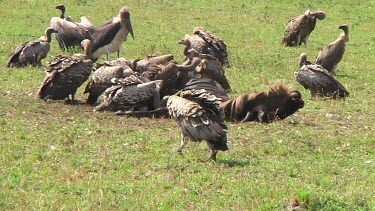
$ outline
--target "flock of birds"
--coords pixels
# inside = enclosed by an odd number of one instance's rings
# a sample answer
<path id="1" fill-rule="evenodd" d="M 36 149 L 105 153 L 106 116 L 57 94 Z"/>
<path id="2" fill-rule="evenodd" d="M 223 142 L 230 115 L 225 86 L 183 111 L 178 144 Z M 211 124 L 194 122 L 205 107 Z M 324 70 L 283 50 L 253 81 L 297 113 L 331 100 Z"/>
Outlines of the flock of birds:
<path id="1" fill-rule="evenodd" d="M 48 54 L 53 33 L 62 50 L 75 49 L 78 45 L 84 49 L 85 54 L 59 55 L 47 62 L 45 68 L 46 76 L 38 91 L 39 98 L 45 100 L 65 100 L 69 103 L 77 103 L 74 97 L 78 88 L 88 80 L 84 93 L 88 93 L 87 103 L 95 106 L 95 111 L 111 110 L 116 114 L 141 117 L 174 117 L 182 130 L 181 145 L 177 152 L 181 152 L 189 139 L 193 141 L 205 140 L 211 152 L 210 158 L 215 161 L 218 150 L 227 151 L 227 127 L 224 121 L 255 121 L 267 123 L 286 118 L 304 106 L 301 93 L 287 85 L 277 84 L 268 91 L 244 94 L 232 99 L 227 96 L 232 87 L 225 75 L 225 67 L 229 66 L 228 51 L 224 40 L 201 27 L 196 27 L 191 35 L 187 34 L 179 43 L 184 46 L 185 61 L 181 64 L 175 61 L 172 54 L 138 59 L 127 60 L 119 56 L 120 49 L 129 34 L 134 38 L 129 9 L 125 7 L 121 8 L 118 15 L 99 27 L 95 27 L 87 17 L 81 17 L 81 22 L 75 22 L 69 16 L 65 16 L 65 6 L 61 4 L 55 7 L 61 11 L 61 16 L 51 18 L 51 25 L 45 31 L 45 36 L 31 42 L 26 42 L 19 46 L 9 59 L 7 67 L 42 66 L 42 61 Z M 295 75 L 296 80 L 311 92 L 311 97 L 327 97 L 334 98 L 345 97 L 350 94 L 334 77 L 333 71 L 342 58 L 349 38 L 348 25 L 343 25 L 339 27 L 345 32 L 318 54 L 315 63 L 309 62 L 305 53 L 301 54 L 299 63 L 300 69 Z M 287 46 L 297 46 L 307 44 L 309 36 L 316 24 L 316 19 L 323 20 L 326 14 L 322 11 L 314 12 L 306 11 L 305 13 L 290 20 L 285 31 L 282 43 Z M 117 59 L 108 62 L 108 55 L 117 52 Z M 94 63 L 103 55 L 107 56 L 105 63 Z"/>

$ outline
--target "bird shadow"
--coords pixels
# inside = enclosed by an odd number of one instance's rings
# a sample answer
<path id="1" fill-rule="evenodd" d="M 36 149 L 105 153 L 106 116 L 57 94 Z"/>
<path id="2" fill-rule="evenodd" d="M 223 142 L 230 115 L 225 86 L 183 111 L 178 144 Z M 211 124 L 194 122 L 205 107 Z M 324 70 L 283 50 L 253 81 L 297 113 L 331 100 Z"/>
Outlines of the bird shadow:
<path id="1" fill-rule="evenodd" d="M 357 77 L 354 75 L 348 74 L 338 73 L 333 74 L 335 75 L 335 77 L 345 78 L 354 79 Z"/>
<path id="2" fill-rule="evenodd" d="M 248 160 L 243 161 L 235 160 L 218 160 L 217 163 L 222 164 L 223 164 L 228 167 L 238 167 L 236 166 L 242 167 L 250 165 L 250 161 Z"/>

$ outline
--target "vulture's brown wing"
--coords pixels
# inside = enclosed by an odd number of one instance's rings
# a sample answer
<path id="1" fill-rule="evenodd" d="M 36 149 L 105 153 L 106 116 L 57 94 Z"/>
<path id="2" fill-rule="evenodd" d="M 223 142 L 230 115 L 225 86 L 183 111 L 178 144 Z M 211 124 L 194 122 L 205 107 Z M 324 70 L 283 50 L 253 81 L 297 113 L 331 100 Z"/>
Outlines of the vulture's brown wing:
<path id="1" fill-rule="evenodd" d="M 209 78 L 214 80 L 218 82 L 224 89 L 224 90 L 229 91 L 231 90 L 231 87 L 228 80 L 225 75 L 225 72 L 219 61 L 215 59 L 216 60 L 208 60 L 207 66 L 206 67 L 203 71 L 203 74 L 202 74 L 204 78 Z"/>
<path id="2" fill-rule="evenodd" d="M 127 86 L 140 84 L 144 83 L 148 81 L 147 79 L 139 75 L 130 75 L 130 76 L 123 78 L 114 78 L 111 80 L 113 83 L 120 84 L 124 86 Z"/>
<path id="3" fill-rule="evenodd" d="M 17 48 L 14 53 L 13 52 L 9 59 L 7 63 L 7 67 L 13 66 L 11 65 L 14 64 L 16 66 L 21 66 L 20 62 L 19 57 L 23 49 L 27 46 L 29 42 L 25 42 L 23 43 L 19 46 Z"/>
<path id="4" fill-rule="evenodd" d="M 203 89 L 221 99 L 221 101 L 229 100 L 230 99 L 227 94 L 223 88 L 217 81 L 210 79 L 207 78 L 197 79 L 194 78 L 189 81 L 186 84 L 184 88 L 184 90 L 190 90 L 194 89 L 198 90 L 199 89 Z"/>
<path id="5" fill-rule="evenodd" d="M 87 30 L 78 25 L 76 24 L 78 23 L 68 21 L 57 17 L 53 17 L 51 20 L 51 27 L 56 31 L 55 36 L 58 42 L 61 49 L 65 50 L 65 49 L 75 45 L 79 46 L 82 40 L 87 39 L 91 39 L 91 36 Z"/>
<path id="6" fill-rule="evenodd" d="M 223 122 L 219 120 L 221 118 L 216 116 L 208 110 L 205 109 L 200 105 L 196 102 L 177 96 L 170 96 L 167 103 L 167 107 L 169 111 L 170 115 L 174 117 L 182 129 L 184 134 L 188 136 L 191 140 L 195 141 L 206 140 L 215 140 L 220 138 L 226 135 L 226 127 Z"/>
<path id="7" fill-rule="evenodd" d="M 84 93 L 89 93 L 89 98 L 88 96 L 87 102 L 91 104 L 96 102 L 99 96 L 108 88 L 113 85 L 112 79 L 115 78 L 120 78 L 124 77 L 123 67 L 121 66 L 109 66 L 105 64 L 102 66 L 94 72 L 89 82 L 86 86 Z"/>
<path id="8" fill-rule="evenodd" d="M 227 61 L 228 59 L 227 46 L 225 42 L 220 38 L 216 35 L 200 27 L 198 27 L 194 30 L 194 34 L 199 36 L 201 38 L 207 43 L 208 47 L 208 51 L 215 51 L 214 54 L 220 61 Z"/>
<path id="9" fill-rule="evenodd" d="M 339 39 L 322 49 L 319 53 L 316 59 L 315 63 L 320 65 L 322 66 L 330 72 L 332 72 L 337 64 L 341 61 L 345 52 L 345 49 L 346 45 L 344 40 Z"/>
<path id="10" fill-rule="evenodd" d="M 325 95 L 331 95 L 336 92 L 338 92 L 340 96 L 348 96 L 349 93 L 340 82 L 335 79 L 332 74 L 331 74 L 325 69 L 319 65 L 304 65 L 296 74 L 296 78 L 299 83 L 307 89 L 315 91 L 319 93 L 323 93 Z"/>
<path id="11" fill-rule="evenodd" d="M 305 15 L 301 15 L 294 18 L 289 21 L 285 30 L 284 33 L 283 41 L 282 42 L 287 44 L 289 46 L 293 46 L 298 45 L 301 43 L 296 43 L 298 39 L 298 36 L 300 36 L 300 41 L 308 35 L 310 34 L 311 30 L 311 26 L 309 23 L 310 19 L 309 16 Z M 313 23 L 313 27 L 312 29 L 316 26 Z"/>

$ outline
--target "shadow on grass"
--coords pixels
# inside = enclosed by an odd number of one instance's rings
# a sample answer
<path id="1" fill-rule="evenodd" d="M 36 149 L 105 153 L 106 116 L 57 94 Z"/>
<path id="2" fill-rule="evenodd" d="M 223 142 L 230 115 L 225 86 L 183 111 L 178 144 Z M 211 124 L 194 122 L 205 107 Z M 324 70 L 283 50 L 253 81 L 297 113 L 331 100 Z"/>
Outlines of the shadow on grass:
<path id="1" fill-rule="evenodd" d="M 250 165 L 250 161 L 248 160 L 244 161 L 232 160 L 218 160 L 217 163 L 227 165 L 225 166 L 231 167 L 235 167 L 237 166 L 242 167 Z"/>
<path id="2" fill-rule="evenodd" d="M 342 78 L 355 79 L 358 77 L 352 74 L 344 74 L 339 72 L 341 71 L 338 71 L 334 73 L 335 77 Z"/>

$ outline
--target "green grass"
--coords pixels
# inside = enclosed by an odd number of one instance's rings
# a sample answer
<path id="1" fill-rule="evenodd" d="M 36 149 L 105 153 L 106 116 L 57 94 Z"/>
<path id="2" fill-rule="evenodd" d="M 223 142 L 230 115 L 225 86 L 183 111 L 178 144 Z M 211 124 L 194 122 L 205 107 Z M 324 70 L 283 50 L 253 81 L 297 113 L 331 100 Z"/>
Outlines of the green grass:
<path id="1" fill-rule="evenodd" d="M 3 1 L 0 10 L 0 64 L 0 144 L 0 209 L 33 210 L 61 209 L 68 210 L 156 210 L 286 210 L 293 194 L 310 210 L 375 210 L 375 204 L 375 127 L 374 58 L 375 28 L 373 15 L 375 1 L 338 1 L 249 1 L 125 1 L 130 10 L 136 40 L 129 39 L 121 53 L 125 58 L 142 58 L 147 54 L 159 55 L 173 53 L 177 61 L 183 62 L 182 46 L 176 43 L 187 34 L 191 34 L 194 27 L 201 26 L 217 34 L 226 41 L 230 55 L 231 67 L 225 70 L 234 91 L 232 97 L 244 92 L 265 91 L 277 82 L 290 84 L 302 92 L 306 107 L 287 119 L 270 124 L 246 123 L 228 123 L 229 152 L 219 152 L 217 163 L 208 162 L 209 153 L 205 144 L 189 143 L 182 156 L 175 152 L 180 142 L 180 129 L 175 122 L 169 119 L 130 118 L 115 116 L 110 112 L 93 112 L 93 107 L 86 105 L 67 105 L 60 101 L 43 102 L 38 99 L 36 93 L 45 75 L 41 68 L 5 69 L 8 57 L 21 42 L 41 37 L 51 17 L 59 15 L 54 8 L 60 1 L 18 1 Z M 306 52 L 309 60 L 313 60 L 321 48 L 336 39 L 340 32 L 338 25 L 349 23 L 351 35 L 344 58 L 338 66 L 337 79 L 351 92 L 351 97 L 344 100 L 315 100 L 293 79 L 293 72 L 298 70 L 299 53 Z M 280 43 L 286 23 L 290 18 L 307 10 L 325 10 L 328 18 L 318 22 L 307 46 L 295 48 L 282 47 Z M 77 20 L 82 15 L 88 16 L 97 26 L 116 15 L 123 1 L 65 1 L 68 15 Z M 54 39 L 48 59 L 62 53 Z M 77 92 L 77 98 L 83 101 L 88 97 L 82 94 L 84 86 Z"/>

